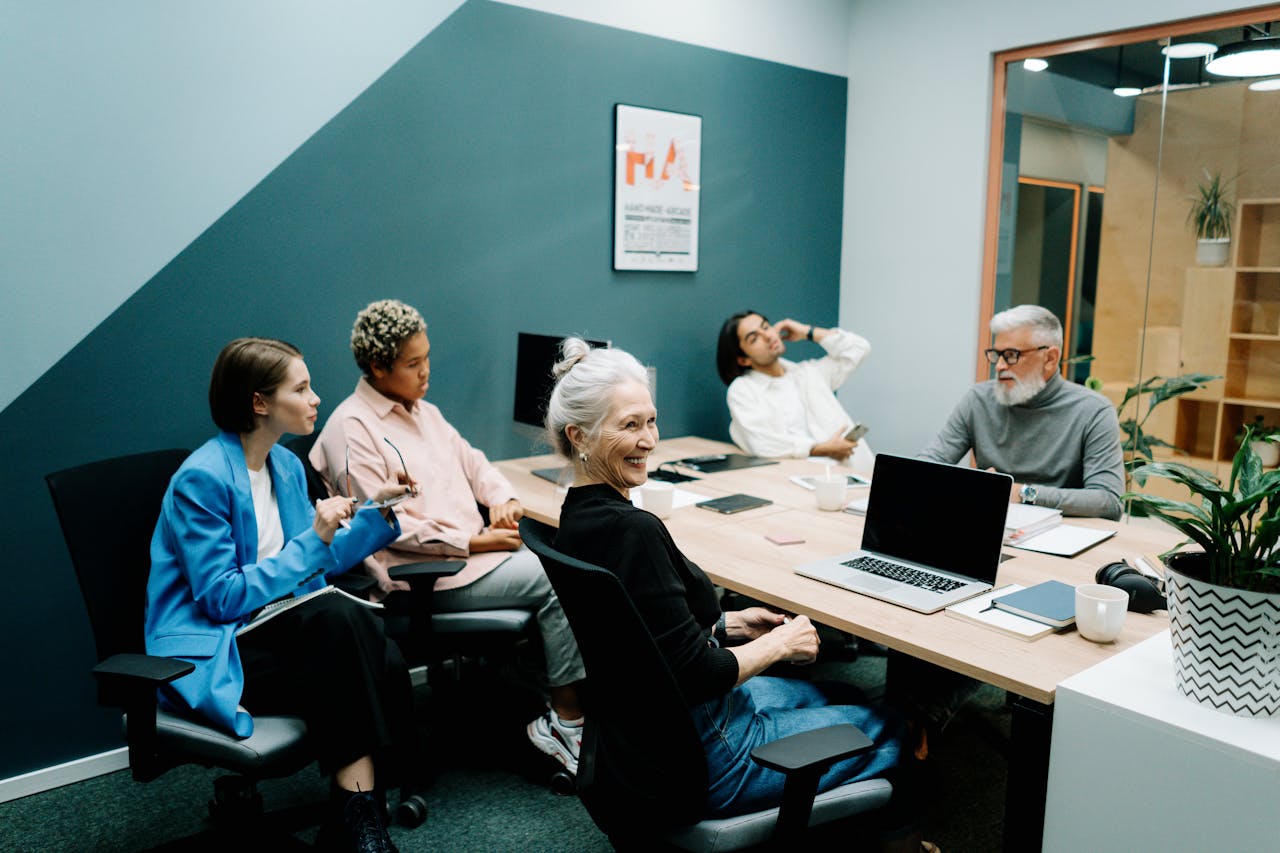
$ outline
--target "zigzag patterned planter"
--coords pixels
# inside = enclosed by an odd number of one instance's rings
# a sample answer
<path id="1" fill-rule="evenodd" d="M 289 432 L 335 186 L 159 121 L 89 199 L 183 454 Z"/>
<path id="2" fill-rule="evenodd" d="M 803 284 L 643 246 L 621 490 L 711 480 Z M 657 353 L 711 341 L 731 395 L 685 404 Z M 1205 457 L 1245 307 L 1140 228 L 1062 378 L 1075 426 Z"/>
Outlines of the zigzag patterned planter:
<path id="1" fill-rule="evenodd" d="M 1189 568 L 1188 562 L 1172 559 L 1166 577 L 1176 685 L 1180 692 L 1193 700 L 1241 716 L 1272 716 L 1280 714 L 1280 595 L 1245 591 L 1209 584 L 1174 568 L 1180 561 L 1183 569 Z M 1186 554 L 1177 556 L 1191 559 L 1200 555 Z"/>

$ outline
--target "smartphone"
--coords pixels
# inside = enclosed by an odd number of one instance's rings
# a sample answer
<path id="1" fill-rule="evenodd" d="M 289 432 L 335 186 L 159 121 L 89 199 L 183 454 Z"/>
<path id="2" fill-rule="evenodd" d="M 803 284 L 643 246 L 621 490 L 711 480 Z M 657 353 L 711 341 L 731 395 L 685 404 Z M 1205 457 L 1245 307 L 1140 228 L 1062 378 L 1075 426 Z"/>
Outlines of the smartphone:
<path id="1" fill-rule="evenodd" d="M 861 439 L 870 429 L 867 425 L 860 423 L 855 423 L 853 427 L 845 434 L 844 438 L 848 441 L 855 442 Z"/>

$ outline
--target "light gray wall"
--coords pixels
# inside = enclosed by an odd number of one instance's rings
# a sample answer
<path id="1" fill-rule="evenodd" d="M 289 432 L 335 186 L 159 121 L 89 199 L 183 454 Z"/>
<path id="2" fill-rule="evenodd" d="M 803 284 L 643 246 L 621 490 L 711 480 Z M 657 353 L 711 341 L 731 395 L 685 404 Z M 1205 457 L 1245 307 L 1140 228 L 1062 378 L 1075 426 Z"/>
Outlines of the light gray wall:
<path id="1" fill-rule="evenodd" d="M 1068 4 L 1052 0 L 975 0 L 944 4 L 935 0 L 855 0 L 851 25 L 841 302 L 841 324 L 869 336 L 875 350 L 840 396 L 855 416 L 872 424 L 875 449 L 914 454 L 927 443 L 973 378 L 976 365 L 993 53 L 1007 49 L 1239 8 L 1236 3 L 1207 0 L 1077 0 Z M 927 55 L 902 49 L 914 39 L 928 46 Z"/>
<path id="2" fill-rule="evenodd" d="M 384 0 L 366 5 L 343 0 L 225 0 L 173 3 L 156 0 L 119 0 L 109 3 L 4 0 L 0 5 L 0 117 L 0 314 L 6 329 L 0 337 L 0 411 L 269 172 L 461 4 L 461 0 Z"/>

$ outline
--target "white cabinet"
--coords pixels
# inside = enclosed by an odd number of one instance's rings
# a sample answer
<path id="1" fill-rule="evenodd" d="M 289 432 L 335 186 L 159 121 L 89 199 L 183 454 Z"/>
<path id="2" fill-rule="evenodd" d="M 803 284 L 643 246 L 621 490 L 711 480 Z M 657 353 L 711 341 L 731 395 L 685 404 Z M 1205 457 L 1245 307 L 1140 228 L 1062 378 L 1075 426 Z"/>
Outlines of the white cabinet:
<path id="1" fill-rule="evenodd" d="M 1063 682 L 1056 690 L 1043 849 L 1052 852 L 1213 851 L 1280 850 L 1280 718 L 1241 718 L 1192 702 L 1176 691 L 1173 682 L 1170 639 L 1167 630 Z"/>

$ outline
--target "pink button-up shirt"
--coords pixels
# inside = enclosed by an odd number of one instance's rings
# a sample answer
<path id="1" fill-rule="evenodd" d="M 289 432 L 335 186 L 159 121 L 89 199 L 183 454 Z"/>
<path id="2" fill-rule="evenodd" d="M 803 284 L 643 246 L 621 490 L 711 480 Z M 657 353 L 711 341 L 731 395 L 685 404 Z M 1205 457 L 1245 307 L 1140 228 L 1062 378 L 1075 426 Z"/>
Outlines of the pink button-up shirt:
<path id="1" fill-rule="evenodd" d="M 513 487 L 480 451 L 469 445 L 434 405 L 419 399 L 410 410 L 377 392 L 363 377 L 354 390 L 331 414 L 309 456 L 312 465 L 322 473 L 331 491 L 366 499 L 401 470 L 400 458 L 384 438 L 389 438 L 403 455 L 407 471 L 422 491 L 394 507 L 403 533 L 391 545 L 368 558 L 384 568 L 425 559 L 466 559 L 466 567 L 456 575 L 436 580 L 435 590 L 463 587 L 497 567 L 510 556 L 510 552 L 469 553 L 469 539 L 483 531 L 484 523 L 476 502 L 489 508 L 517 497 Z M 346 483 L 346 449 L 350 448 L 350 492 Z"/>

